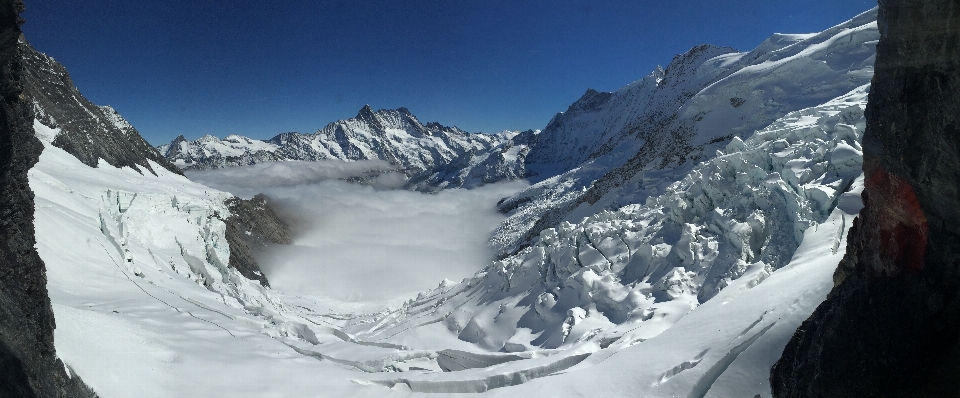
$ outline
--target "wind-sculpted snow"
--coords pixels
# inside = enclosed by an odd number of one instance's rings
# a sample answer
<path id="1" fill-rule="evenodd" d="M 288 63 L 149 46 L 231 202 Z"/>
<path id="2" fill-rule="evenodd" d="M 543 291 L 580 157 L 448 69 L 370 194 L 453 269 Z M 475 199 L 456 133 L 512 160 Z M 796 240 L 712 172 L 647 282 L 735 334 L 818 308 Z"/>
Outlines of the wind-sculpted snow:
<path id="1" fill-rule="evenodd" d="M 744 140 L 735 137 L 711 159 L 692 167 L 682 178 L 668 185 L 662 194 L 649 197 L 644 204 L 628 205 L 614 211 L 602 211 L 576 224 L 567 223 L 542 231 L 538 242 L 513 256 L 495 262 L 474 277 L 454 286 L 441 286 L 368 325 L 357 325 L 350 331 L 364 340 L 408 344 L 423 330 L 446 329 L 461 339 L 490 351 L 529 352 L 556 349 L 573 352 L 598 352 L 611 347 L 617 351 L 666 333 L 701 306 L 718 298 L 726 304 L 787 266 L 812 228 L 829 242 L 823 250 L 835 257 L 853 216 L 859 211 L 862 182 L 860 141 L 864 124 L 863 112 L 868 86 L 863 86 L 823 105 L 792 112 Z M 712 365 L 702 380 L 687 387 L 705 394 L 742 353 L 774 325 L 757 321 L 743 327 L 760 329 Z M 412 380 L 403 381 L 416 391 L 464 391 Z M 698 365 L 699 359 L 662 376 L 664 383 L 676 374 Z M 801 314 L 782 323 L 799 323 L 805 315 Z M 804 303 L 811 311 L 817 301 Z M 770 302 L 772 309 L 785 304 Z M 762 371 L 754 379 L 767 378 Z"/>
<path id="2" fill-rule="evenodd" d="M 561 221 L 577 222 L 584 216 L 630 204 L 643 203 L 648 196 L 661 193 L 664 184 L 685 173 L 692 165 L 709 158 L 735 136 L 742 139 L 790 112 L 824 103 L 870 81 L 878 34 L 875 8 L 836 27 L 811 35 L 774 35 L 751 52 L 740 53 L 728 48 L 698 46 L 675 58 L 665 70 L 657 69 L 647 76 L 612 93 L 600 93 L 590 90 L 566 112 L 555 116 L 539 136 L 526 158 L 528 172 L 536 184 L 502 202 L 499 208 L 510 216 L 498 229 L 494 238 L 502 256 L 512 254 L 536 240 L 542 230 L 559 225 Z"/>
<path id="3" fill-rule="evenodd" d="M 288 160 L 310 161 L 325 160 L 376 160 L 388 162 L 394 169 L 412 177 L 411 186 L 426 190 L 450 187 L 473 187 L 487 183 L 522 178 L 525 174 L 524 161 L 529 142 L 536 132 L 505 132 L 497 134 L 469 134 L 455 127 L 448 127 L 433 123 L 423 124 L 406 109 L 374 111 L 367 105 L 355 117 L 331 123 L 313 134 L 283 133 L 265 141 L 234 135 L 221 139 L 208 135 L 191 142 L 181 136 L 158 148 L 167 159 L 183 169 L 211 169 Z"/>

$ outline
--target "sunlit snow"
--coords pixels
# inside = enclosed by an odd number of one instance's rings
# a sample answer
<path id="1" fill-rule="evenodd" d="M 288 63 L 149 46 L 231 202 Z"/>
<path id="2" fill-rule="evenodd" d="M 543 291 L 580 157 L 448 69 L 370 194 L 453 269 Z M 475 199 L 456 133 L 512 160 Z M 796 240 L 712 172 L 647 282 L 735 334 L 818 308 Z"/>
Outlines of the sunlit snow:
<path id="1" fill-rule="evenodd" d="M 503 217 L 492 210 L 497 199 L 523 187 L 515 184 L 430 194 L 395 190 L 399 176 L 386 174 L 368 187 L 336 180 L 364 173 L 384 171 L 381 163 L 324 164 L 279 163 L 190 175 L 196 182 L 154 166 L 157 176 L 105 164 L 93 169 L 49 143 L 57 133 L 38 122 L 34 128 L 46 145 L 39 162 L 29 173 L 30 188 L 35 192 L 37 249 L 47 268 L 48 288 L 57 322 L 55 341 L 58 356 L 103 397 L 258 396 L 408 396 L 423 393 L 475 392 L 495 396 L 767 397 L 769 370 L 795 329 L 826 296 L 845 245 L 846 232 L 860 208 L 863 116 L 869 85 L 862 85 L 779 117 L 729 140 L 698 161 L 667 172 L 650 171 L 628 182 L 644 192 L 642 200 L 605 210 L 584 209 L 551 228 L 545 228 L 530 245 L 498 261 L 491 261 L 485 235 Z M 233 192 L 245 197 L 264 190 L 285 216 L 295 220 L 296 244 L 272 249 L 259 258 L 274 287 L 265 288 L 226 266 L 229 255 L 222 218 L 230 213 L 223 202 Z M 783 36 L 777 47 L 818 36 Z M 823 53 L 833 41 L 826 37 L 815 45 Z M 862 31 L 833 32 L 848 39 Z M 732 62 L 726 54 L 710 62 Z"/>

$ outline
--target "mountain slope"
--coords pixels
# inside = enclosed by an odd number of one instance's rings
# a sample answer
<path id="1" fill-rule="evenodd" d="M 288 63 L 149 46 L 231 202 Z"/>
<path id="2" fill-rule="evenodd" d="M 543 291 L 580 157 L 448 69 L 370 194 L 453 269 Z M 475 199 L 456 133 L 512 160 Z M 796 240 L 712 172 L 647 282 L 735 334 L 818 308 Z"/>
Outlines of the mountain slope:
<path id="1" fill-rule="evenodd" d="M 750 396 L 767 393 L 766 373 L 794 329 L 824 297 L 854 214 L 859 208 L 860 143 L 867 86 L 824 104 L 792 113 L 743 140 L 733 139 L 718 156 L 698 164 L 645 205 L 633 205 L 544 232 L 542 242 L 491 266 L 461 284 L 445 283 L 395 310 L 366 315 L 334 313 L 314 302 L 272 291 L 227 266 L 226 225 L 214 213 L 229 214 L 224 194 L 164 171 L 155 176 L 111 167 L 89 168 L 59 148 L 48 145 L 29 177 L 38 202 L 38 251 L 50 267 L 50 293 L 61 330 L 56 345 L 65 361 L 105 396 L 255 395 L 324 393 L 354 396 L 406 396 L 415 393 L 483 392 L 500 396 L 609 394 Z M 150 373 L 133 386 L 111 380 Z M 49 135 L 38 122 L 38 135 Z"/>
<path id="2" fill-rule="evenodd" d="M 541 230 L 559 225 L 562 221 L 576 222 L 586 215 L 635 203 L 642 203 L 649 196 L 660 192 L 673 176 L 682 174 L 697 162 L 711 157 L 733 137 L 741 138 L 790 112 L 819 104 L 869 82 L 877 37 L 876 10 L 871 10 L 833 28 L 811 35 L 774 35 L 751 52 L 738 53 L 728 48 L 699 46 L 676 58 L 665 70 L 657 69 L 648 76 L 613 93 L 588 92 L 565 113 L 556 116 L 540 135 L 538 143 L 527 156 L 527 167 L 537 184 L 501 202 L 500 209 L 511 217 L 498 228 L 494 238 L 503 255 L 514 253 L 534 241 Z"/>
<path id="3" fill-rule="evenodd" d="M 371 314 L 343 314 L 318 303 L 270 289 L 255 269 L 232 265 L 236 250 L 229 237 L 257 234 L 274 240 L 269 223 L 239 213 L 263 202 L 234 203 L 229 194 L 197 184 L 147 158 L 141 161 L 155 174 L 102 164 L 94 168 L 54 144 L 61 132 L 37 119 L 32 127 L 45 148 L 27 177 L 36 197 L 37 252 L 48 265 L 48 289 L 59 327 L 55 342 L 59 356 L 104 396 L 312 396 L 408 396 L 423 393 L 483 393 L 502 396 L 769 396 L 768 371 L 801 321 L 825 298 L 855 214 L 862 208 L 862 135 L 875 27 L 869 12 L 828 31 L 812 35 L 776 35 L 749 54 L 712 46 L 699 46 L 639 82 L 610 95 L 591 91 L 543 131 L 480 137 L 418 121 L 404 110 L 374 112 L 366 106 L 356 118 L 333 123 L 313 135 L 287 134 L 265 143 L 237 137 L 194 144 L 177 139 L 165 153 L 218 167 L 233 162 L 260 161 L 255 156 L 382 159 L 401 165 L 422 186 L 466 184 L 499 174 L 540 178 L 537 185 L 500 203 L 513 217 L 495 239 L 507 250 L 501 258 L 459 284 L 447 281 L 400 306 Z"/>
<path id="4" fill-rule="evenodd" d="M 450 349 L 441 352 L 437 364 L 451 372 L 442 375 L 426 374 L 381 375 L 372 379 L 374 384 L 392 386 L 403 384 L 422 392 L 487 391 L 505 396 L 551 390 L 561 395 L 596 394 L 603 390 L 640 392 L 644 396 L 749 396 L 770 394 L 765 371 L 773 364 L 793 331 L 825 296 L 848 229 L 862 205 L 861 139 L 868 86 L 863 86 L 826 103 L 789 114 L 742 140 L 735 138 L 715 157 L 698 164 L 643 205 L 632 205 L 593 215 L 576 224 L 567 223 L 541 232 L 539 242 L 484 269 L 459 284 L 444 284 L 394 311 L 358 319 L 343 329 L 360 340 L 433 349 L 454 346 L 451 338 L 475 344 L 474 350 Z M 561 372 L 546 381 L 504 392 L 495 388 L 522 384 L 534 375 Z"/>
<path id="5" fill-rule="evenodd" d="M 45 125 L 58 130 L 56 137 L 49 137 L 54 145 L 72 154 L 89 166 L 97 167 L 100 159 L 115 167 L 130 167 L 136 170 L 144 169 L 155 173 L 148 160 L 168 170 L 179 173 L 178 169 L 164 158 L 142 138 L 136 130 L 111 107 L 94 105 L 81 94 L 74 85 L 66 69 L 52 58 L 35 50 L 26 40 L 21 38 L 20 43 L 24 66 L 24 93 L 33 103 L 35 116 Z"/>

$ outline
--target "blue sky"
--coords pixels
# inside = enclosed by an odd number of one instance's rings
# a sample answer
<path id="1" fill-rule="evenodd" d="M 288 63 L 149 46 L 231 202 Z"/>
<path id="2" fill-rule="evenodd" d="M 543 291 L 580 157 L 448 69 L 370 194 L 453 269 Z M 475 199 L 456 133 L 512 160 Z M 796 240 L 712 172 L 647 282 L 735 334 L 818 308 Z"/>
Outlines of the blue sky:
<path id="1" fill-rule="evenodd" d="M 238 134 L 264 139 L 285 131 L 312 132 L 334 120 L 351 117 L 366 103 L 375 109 L 407 107 L 423 122 L 435 121 L 476 133 L 544 127 L 554 114 L 564 110 L 588 88 L 609 92 L 641 77 L 697 44 L 710 43 L 749 51 L 772 33 L 810 33 L 833 26 L 875 6 L 875 0 L 746 0 L 734 2 L 703 1 L 589 0 L 580 1 L 496 0 L 355 1 L 325 0 L 227 1 L 27 0 L 24 31 L 31 44 L 64 64 L 81 92 L 95 103 L 112 105 L 153 144 L 162 144 L 181 133 L 191 139 L 206 134 Z"/>

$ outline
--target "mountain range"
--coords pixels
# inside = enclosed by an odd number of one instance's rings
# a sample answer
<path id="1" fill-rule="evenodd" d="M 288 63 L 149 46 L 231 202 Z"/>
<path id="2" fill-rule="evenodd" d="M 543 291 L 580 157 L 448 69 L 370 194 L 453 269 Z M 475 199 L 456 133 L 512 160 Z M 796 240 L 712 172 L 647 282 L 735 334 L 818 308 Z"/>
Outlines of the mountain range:
<path id="1" fill-rule="evenodd" d="M 425 189 L 440 189 L 448 187 L 472 187 L 501 180 L 522 178 L 525 174 L 523 160 L 531 139 L 537 135 L 537 131 L 515 132 L 504 132 L 497 134 L 470 134 L 455 127 L 448 127 L 435 123 L 422 123 L 406 108 L 374 111 L 367 105 L 360 110 L 356 117 L 331 123 L 313 134 L 284 133 L 265 141 L 234 135 L 222 139 L 209 135 L 190 142 L 181 135 L 169 143 L 156 148 L 170 161 L 185 170 L 218 168 L 287 160 L 313 161 L 324 160 L 384 160 L 412 179 L 410 184 Z"/>
<path id="2" fill-rule="evenodd" d="M 64 67 L 20 38 L 15 1 L 0 6 L 5 131 L 0 160 L 5 162 L 2 253 L 6 261 L 0 292 L 0 362 L 8 368 L 0 392 L 30 396 L 263 396 L 267 395 L 406 396 L 422 393 L 482 393 L 495 396 L 878 396 L 916 386 L 938 393 L 954 387 L 941 372 L 956 363 L 954 289 L 956 254 L 956 136 L 950 106 L 955 105 L 957 46 L 939 46 L 924 22 L 942 27 L 960 20 L 959 11 L 936 13 L 937 5 L 886 3 L 825 31 L 811 34 L 775 34 L 748 52 L 710 45 L 697 46 L 613 93 L 590 90 L 539 130 L 480 134 L 420 121 L 406 108 L 376 111 L 365 105 L 355 117 L 330 123 L 313 134 L 287 133 L 262 141 L 234 135 L 189 141 L 181 136 L 156 149 L 113 109 L 91 104 L 77 91 Z M 245 200 L 187 179 L 182 171 L 289 161 L 385 161 L 407 178 L 405 188 L 431 192 L 525 178 L 533 185 L 496 203 L 506 218 L 490 235 L 498 258 L 462 282 L 446 281 L 401 305 L 372 313 L 346 313 L 321 302 L 272 289 L 254 254 L 265 245 L 290 243 L 294 231 L 264 195 Z M 884 391 L 900 363 L 912 365 L 907 385 Z M 846 368 L 867 376 L 830 393 L 829 386 Z M 872 296 L 883 300 L 879 318 L 870 318 Z M 917 147 L 924 139 L 943 144 L 930 154 Z M 930 337 L 915 337 L 909 325 L 930 327 Z M 907 326 L 897 324 L 896 317 L 916 307 Z M 916 348 L 934 359 L 908 359 Z M 875 368 L 857 358 L 891 362 Z M 905 285 L 908 304 L 895 303 Z M 910 135 L 910 152 L 897 139 Z"/>

